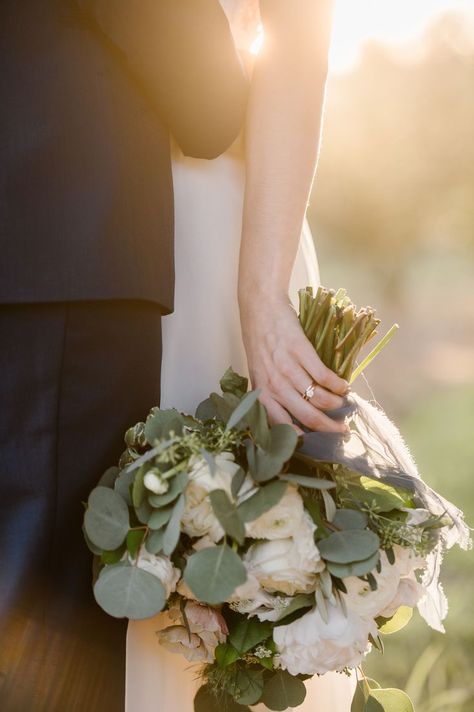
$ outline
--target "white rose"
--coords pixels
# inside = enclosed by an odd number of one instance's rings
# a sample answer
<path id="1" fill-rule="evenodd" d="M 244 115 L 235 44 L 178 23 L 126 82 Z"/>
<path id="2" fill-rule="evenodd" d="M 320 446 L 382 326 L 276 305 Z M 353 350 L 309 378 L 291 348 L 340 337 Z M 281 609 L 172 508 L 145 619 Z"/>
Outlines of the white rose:
<path id="1" fill-rule="evenodd" d="M 252 522 L 246 524 L 246 532 L 247 536 L 253 538 L 270 540 L 287 538 L 294 535 L 300 525 L 304 512 L 304 506 L 303 501 L 296 488 L 291 485 L 287 490 L 280 501 L 272 508 Z"/>
<path id="2" fill-rule="evenodd" d="M 173 565 L 169 558 L 163 555 L 155 555 L 151 554 L 142 546 L 136 563 L 138 567 L 157 577 L 164 586 L 167 599 L 176 589 L 177 583 L 181 575 L 181 571 Z"/>
<path id="3" fill-rule="evenodd" d="M 395 557 L 395 565 L 398 569 L 401 576 L 407 576 L 417 569 L 422 569 L 426 567 L 426 560 L 422 557 L 416 554 L 411 548 L 394 545 L 393 549 Z"/>
<path id="4" fill-rule="evenodd" d="M 278 650 L 277 663 L 280 667 L 289 671 L 291 675 L 304 674 L 311 675 L 324 673 L 335 670 L 341 670 L 345 667 L 357 667 L 371 647 L 368 641 L 369 634 L 377 635 L 377 628 L 374 621 L 364 619 L 350 611 L 346 617 L 338 604 L 337 606 L 328 605 L 328 621 L 325 623 L 316 607 L 292 623 L 274 628 L 273 637 Z"/>
<path id="5" fill-rule="evenodd" d="M 151 470 L 145 474 L 143 482 L 145 487 L 149 490 L 155 494 L 160 495 L 164 494 L 168 491 L 169 487 L 169 482 L 156 470 Z"/>
<path id="6" fill-rule="evenodd" d="M 395 596 L 385 609 L 381 611 L 380 615 L 386 618 L 392 617 L 400 606 L 407 606 L 413 608 L 415 607 L 425 594 L 425 588 L 416 579 L 413 573 L 409 576 L 401 579 Z"/>
<path id="7" fill-rule="evenodd" d="M 251 546 L 246 553 L 244 559 L 250 571 L 257 579 L 263 588 L 268 592 L 281 592 L 291 596 L 297 593 L 306 593 L 314 590 L 317 578 L 316 574 L 324 568 L 319 552 L 314 542 L 313 535 L 315 526 L 305 511 L 301 520 L 297 537 L 259 542 Z"/>
<path id="8" fill-rule="evenodd" d="M 209 536 L 213 543 L 220 540 L 225 533 L 214 514 L 208 494 L 215 489 L 223 489 L 231 498 L 231 485 L 232 479 L 239 467 L 234 461 L 232 453 L 225 452 L 215 456 L 215 471 L 213 475 L 205 458 L 193 457 L 190 462 L 189 482 L 185 491 L 185 509 L 181 520 L 183 531 L 192 537 L 198 537 Z"/>
<path id="9" fill-rule="evenodd" d="M 348 577 L 343 579 L 347 593 L 343 595 L 347 608 L 360 616 L 370 618 L 374 618 L 380 615 L 382 610 L 394 599 L 400 582 L 400 573 L 396 564 L 391 565 L 388 560 L 386 554 L 382 550 L 381 555 L 381 572 L 377 573 L 374 569 L 373 573 L 377 583 L 377 589 L 373 592 L 368 583 L 355 576 Z"/>
<path id="10" fill-rule="evenodd" d="M 176 605 L 167 612 L 171 619 L 179 623 L 165 628 L 159 632 L 159 642 L 169 651 L 182 654 L 190 662 L 200 661 L 213 662 L 215 649 L 218 644 L 225 642 L 228 631 L 227 625 L 221 613 L 214 608 L 192 601 L 187 601 L 184 611 L 189 628 L 189 631 L 185 625 L 181 611 Z"/>

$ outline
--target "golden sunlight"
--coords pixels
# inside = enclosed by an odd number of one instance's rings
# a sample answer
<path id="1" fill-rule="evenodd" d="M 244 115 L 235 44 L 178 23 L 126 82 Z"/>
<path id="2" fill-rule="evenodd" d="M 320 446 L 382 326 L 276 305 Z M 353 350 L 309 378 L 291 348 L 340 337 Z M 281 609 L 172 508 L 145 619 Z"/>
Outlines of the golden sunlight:
<path id="1" fill-rule="evenodd" d="M 374 40 L 389 44 L 402 44 L 414 39 L 439 15 L 452 11 L 464 12 L 474 18 L 474 0 L 336 0 L 333 36 L 330 63 L 332 70 L 336 72 L 343 72 L 351 68 L 356 61 L 365 42 L 369 40 Z"/>

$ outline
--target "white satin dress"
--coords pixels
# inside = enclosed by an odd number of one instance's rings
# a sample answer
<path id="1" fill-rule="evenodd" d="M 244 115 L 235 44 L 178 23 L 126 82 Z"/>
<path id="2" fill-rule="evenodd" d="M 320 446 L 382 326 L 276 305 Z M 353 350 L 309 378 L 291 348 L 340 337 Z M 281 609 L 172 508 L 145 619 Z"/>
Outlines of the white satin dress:
<path id="1" fill-rule="evenodd" d="M 211 392 L 219 390 L 219 380 L 229 365 L 244 376 L 247 372 L 245 353 L 241 338 L 237 298 L 237 279 L 245 174 L 241 142 L 239 138 L 227 153 L 211 161 L 184 157 L 177 147 L 173 147 L 173 175 L 175 195 L 175 253 L 176 267 L 175 312 L 163 319 L 162 407 L 174 407 L 193 414 L 197 404 Z M 129 623 L 127 637 L 126 712 L 193 712 L 193 698 L 200 684 L 197 677 L 198 667 L 187 662 L 183 656 L 166 651 L 159 643 L 156 631 L 169 624 L 164 613 L 153 618 Z M 349 712 L 354 686 L 353 680 L 334 672 L 305 682 L 308 692 L 305 702 L 297 708 L 298 712 Z M 318 284 L 318 267 L 312 238 L 309 229 L 305 224 L 291 282 L 291 295 L 294 300 L 300 287 Z M 232 24 L 233 13 L 240 0 L 220 0 Z M 257 712 L 266 712 L 266 706 L 258 705 L 253 708 Z"/>

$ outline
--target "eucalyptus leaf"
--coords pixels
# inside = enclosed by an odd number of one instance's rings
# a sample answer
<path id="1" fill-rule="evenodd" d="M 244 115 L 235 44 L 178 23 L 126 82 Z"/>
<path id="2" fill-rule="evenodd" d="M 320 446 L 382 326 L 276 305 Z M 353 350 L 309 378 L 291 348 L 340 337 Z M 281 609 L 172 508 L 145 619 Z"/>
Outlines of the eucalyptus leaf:
<path id="1" fill-rule="evenodd" d="M 202 447 L 200 452 L 203 459 L 204 459 L 208 466 L 211 476 L 214 477 L 217 468 L 216 463 L 214 456 L 210 453 L 204 448 L 203 449 Z"/>
<path id="2" fill-rule="evenodd" d="M 137 472 L 133 481 L 132 490 L 132 502 L 134 507 L 137 508 L 141 505 L 146 492 L 144 484 L 144 477 L 146 470 L 144 466 L 141 466 Z"/>
<path id="3" fill-rule="evenodd" d="M 147 500 L 143 500 L 141 504 L 135 511 L 137 517 L 141 524 L 148 524 L 150 518 L 153 512 L 153 510 Z"/>
<path id="4" fill-rule="evenodd" d="M 239 404 L 232 413 L 229 418 L 226 426 L 226 430 L 230 430 L 238 425 L 252 407 L 257 400 L 261 392 L 258 390 L 248 392 L 241 400 Z"/>
<path id="5" fill-rule="evenodd" d="M 148 534 L 145 544 L 145 547 L 148 552 L 152 554 L 158 554 L 162 550 L 163 544 L 163 537 L 164 533 L 163 529 L 159 529 Z"/>
<path id="6" fill-rule="evenodd" d="M 112 550 L 118 548 L 124 540 L 129 529 L 129 514 L 127 504 L 117 492 L 109 488 L 103 487 L 95 487 L 89 496 L 87 509 L 84 516 L 84 527 L 87 535 L 93 544 L 103 550 Z"/>
<path id="7" fill-rule="evenodd" d="M 198 406 L 196 410 L 195 415 L 200 421 L 205 421 L 214 419 L 218 413 L 214 403 L 211 398 L 207 398 L 201 402 Z"/>
<path id="8" fill-rule="evenodd" d="M 328 570 L 332 575 L 342 579 L 352 576 L 364 576 L 375 569 L 380 559 L 380 554 L 378 550 L 376 553 L 364 560 L 343 564 L 327 561 L 326 564 Z"/>
<path id="9" fill-rule="evenodd" d="M 364 712 L 414 712 L 414 706 L 407 694 L 400 690 L 393 688 L 379 689 L 372 689 L 365 705 Z"/>
<path id="10" fill-rule="evenodd" d="M 173 504 L 169 505 L 169 506 L 153 511 L 149 518 L 148 523 L 149 528 L 153 530 L 157 530 L 167 524 L 171 518 L 173 512 L 174 506 Z"/>
<path id="11" fill-rule="evenodd" d="M 315 598 L 314 594 L 297 594 L 291 601 L 288 606 L 284 608 L 277 619 L 278 623 L 282 622 L 285 619 L 297 611 L 307 608 L 313 607 L 315 604 Z"/>
<path id="12" fill-rule="evenodd" d="M 395 488 L 378 480 L 363 476 L 360 479 L 361 487 L 356 487 L 352 486 L 350 489 L 351 495 L 358 501 L 366 505 L 372 506 L 374 503 L 379 511 L 384 512 L 405 507 L 408 503 Z"/>
<path id="13" fill-rule="evenodd" d="M 248 389 L 248 378 L 238 375 L 230 366 L 224 374 L 219 383 L 222 391 L 232 393 L 240 398 L 245 395 Z"/>
<path id="14" fill-rule="evenodd" d="M 265 449 L 258 445 L 247 446 L 247 457 L 251 473 L 256 481 L 265 481 L 271 479 L 281 473 L 284 465 L 292 456 L 297 444 L 297 435 L 294 429 L 290 425 L 284 424 L 274 425 L 270 430 L 269 446 Z"/>
<path id="15" fill-rule="evenodd" d="M 288 487 L 286 483 L 277 480 L 266 485 L 260 487 L 256 493 L 241 503 L 238 507 L 238 511 L 244 522 L 252 522 L 278 504 L 284 495 Z"/>
<path id="16" fill-rule="evenodd" d="M 321 555 L 325 560 L 337 563 L 350 563 L 367 559 L 375 554 L 378 550 L 380 546 L 380 541 L 378 536 L 369 530 L 349 529 L 333 533 L 325 539 L 319 540 L 318 545 Z"/>
<path id="17" fill-rule="evenodd" d="M 327 490 L 336 488 L 336 483 L 330 480 L 297 474 L 285 474 L 280 476 L 280 479 L 287 481 L 296 485 L 299 485 L 308 488 L 322 490 Z"/>
<path id="18" fill-rule="evenodd" d="M 352 701 L 351 705 L 350 712 L 364 712 L 364 709 L 367 697 L 365 693 L 364 685 L 362 681 L 358 681 L 356 687 L 354 695 Z"/>
<path id="19" fill-rule="evenodd" d="M 233 476 L 231 484 L 231 490 L 232 496 L 236 499 L 243 484 L 246 478 L 246 473 L 240 466 L 237 472 Z"/>
<path id="20" fill-rule="evenodd" d="M 387 619 L 382 618 L 377 620 L 379 632 L 385 634 L 392 634 L 404 628 L 410 621 L 413 615 L 413 608 L 406 606 L 400 606 L 391 618 Z"/>
<path id="21" fill-rule="evenodd" d="M 189 475 L 185 472 L 179 472 L 171 479 L 168 491 L 162 495 L 157 495 L 155 494 L 149 495 L 148 500 L 151 505 L 156 508 L 162 507 L 174 501 L 187 485 L 189 480 Z"/>
<path id="22" fill-rule="evenodd" d="M 245 418 L 246 422 L 255 441 L 257 443 L 265 449 L 268 447 L 270 438 L 270 427 L 268 422 L 268 418 L 266 410 L 260 401 L 257 400 L 247 414 Z"/>
<path id="23" fill-rule="evenodd" d="M 181 435 L 183 427 L 183 419 L 180 413 L 175 409 L 162 410 L 158 408 L 153 408 L 147 418 L 145 424 L 145 437 L 148 443 L 152 446 L 158 440 L 169 437 L 172 432 L 177 435 Z"/>
<path id="24" fill-rule="evenodd" d="M 181 532 L 181 518 L 183 514 L 185 506 L 185 496 L 181 494 L 173 509 L 172 515 L 165 529 L 163 539 L 163 551 L 166 556 L 170 556 L 176 548 Z"/>
<path id="25" fill-rule="evenodd" d="M 191 555 L 187 562 L 183 578 L 198 600 L 211 604 L 217 604 L 226 601 L 233 593 L 237 587 L 245 582 L 247 578 L 247 572 L 241 559 L 231 548 L 224 544 L 223 545 L 205 548 Z"/>
<path id="26" fill-rule="evenodd" d="M 265 684 L 262 698 L 262 702 L 271 710 L 282 712 L 290 708 L 297 707 L 302 704 L 306 696 L 306 689 L 304 683 L 299 679 L 291 675 L 285 670 L 278 670 Z"/>
<path id="27" fill-rule="evenodd" d="M 118 467 L 114 466 L 107 469 L 103 474 L 97 484 L 97 486 L 109 487 L 113 489 L 115 481 L 120 471 Z"/>
<path id="28" fill-rule="evenodd" d="M 365 529 L 368 523 L 368 518 L 365 512 L 352 509 L 337 509 L 334 517 L 331 523 L 340 529 Z"/>
<path id="29" fill-rule="evenodd" d="M 230 632 L 228 637 L 228 641 L 237 651 L 241 656 L 250 650 L 270 636 L 272 632 L 272 627 L 269 621 L 260 622 L 257 617 L 242 619 Z"/>
<path id="30" fill-rule="evenodd" d="M 132 506 L 132 502 L 131 489 L 133 485 L 135 474 L 133 471 L 129 471 L 128 469 L 123 469 L 117 477 L 114 484 L 114 489 L 125 501 L 128 506 Z"/>
<path id="31" fill-rule="evenodd" d="M 121 563 L 111 566 L 107 566 L 103 568 L 94 586 L 94 595 L 97 602 L 107 614 L 117 618 L 143 619 L 154 615 L 163 609 L 166 601 L 165 589 L 157 577 L 135 566 L 125 563 Z"/>
<path id="32" fill-rule="evenodd" d="M 83 534 L 86 544 L 89 549 L 94 555 L 98 555 L 100 556 L 102 552 L 102 549 L 98 547 L 91 541 L 87 535 L 85 528 L 83 523 L 82 530 Z"/>
<path id="33" fill-rule="evenodd" d="M 244 523 L 238 510 L 230 499 L 225 491 L 221 489 L 217 489 L 210 492 L 209 496 L 214 513 L 225 532 L 241 545 L 245 542 L 245 528 Z"/>

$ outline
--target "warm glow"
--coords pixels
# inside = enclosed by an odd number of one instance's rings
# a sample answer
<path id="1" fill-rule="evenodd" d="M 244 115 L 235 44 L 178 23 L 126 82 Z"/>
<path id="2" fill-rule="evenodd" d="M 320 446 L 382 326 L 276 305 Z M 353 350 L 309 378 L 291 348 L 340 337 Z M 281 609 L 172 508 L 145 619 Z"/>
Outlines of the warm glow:
<path id="1" fill-rule="evenodd" d="M 330 62 L 332 70 L 338 72 L 349 69 L 356 61 L 362 45 L 368 40 L 372 39 L 391 44 L 403 43 L 412 40 L 418 35 L 441 13 L 449 12 L 450 10 L 463 11 L 474 17 L 474 0 L 336 0 L 332 46 Z"/>

